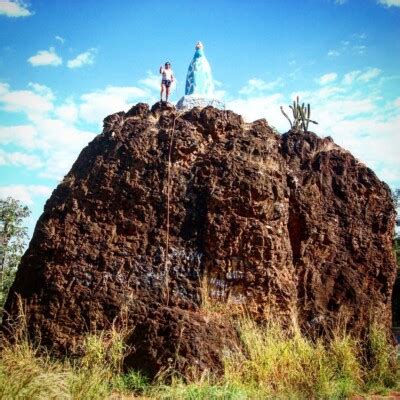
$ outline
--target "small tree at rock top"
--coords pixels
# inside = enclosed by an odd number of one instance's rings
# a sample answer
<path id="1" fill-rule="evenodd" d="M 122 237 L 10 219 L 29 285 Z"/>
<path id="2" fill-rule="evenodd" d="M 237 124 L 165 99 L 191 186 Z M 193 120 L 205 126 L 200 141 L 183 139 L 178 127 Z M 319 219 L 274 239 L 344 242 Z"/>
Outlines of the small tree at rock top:
<path id="1" fill-rule="evenodd" d="M 295 101 L 293 101 L 293 105 L 289 105 L 289 107 L 292 111 L 293 117 L 293 122 L 289 117 L 284 110 L 282 106 L 280 108 L 282 113 L 289 122 L 290 124 L 291 130 L 301 130 L 305 132 L 309 130 L 308 129 L 309 123 L 318 124 L 318 122 L 310 119 L 311 112 L 311 108 L 309 102 L 306 106 L 303 102 L 300 106 L 299 97 L 297 96 Z"/>
<path id="2" fill-rule="evenodd" d="M 9 197 L 6 199 L 0 199 L 0 314 L 1 314 L 8 291 L 14 279 L 16 270 L 26 244 L 28 238 L 27 227 L 23 226 L 23 222 L 31 213 L 28 207 L 21 205 L 18 200 Z"/>

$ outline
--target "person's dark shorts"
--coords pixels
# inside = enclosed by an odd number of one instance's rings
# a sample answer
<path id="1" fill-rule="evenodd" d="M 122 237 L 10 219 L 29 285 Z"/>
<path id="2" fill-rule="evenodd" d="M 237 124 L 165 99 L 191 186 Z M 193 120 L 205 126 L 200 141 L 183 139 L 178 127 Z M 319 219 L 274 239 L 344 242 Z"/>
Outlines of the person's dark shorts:
<path id="1" fill-rule="evenodd" d="M 171 80 L 167 80 L 163 79 L 162 82 L 162 84 L 166 86 L 168 89 L 171 85 Z"/>

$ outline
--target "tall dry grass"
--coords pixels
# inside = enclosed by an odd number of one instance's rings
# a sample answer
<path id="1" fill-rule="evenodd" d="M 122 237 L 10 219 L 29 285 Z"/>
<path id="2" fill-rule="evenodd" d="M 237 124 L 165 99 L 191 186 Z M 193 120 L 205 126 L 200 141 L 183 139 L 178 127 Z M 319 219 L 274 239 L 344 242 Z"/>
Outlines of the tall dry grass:
<path id="1" fill-rule="evenodd" d="M 262 327 L 258 326 L 252 321 L 247 318 L 239 322 L 239 331 L 246 350 L 241 354 L 236 353 L 227 355 L 225 361 L 225 379 L 232 384 L 239 383 L 261 390 L 269 396 L 282 398 L 344 398 L 357 390 L 361 383 L 361 366 L 358 360 L 358 343 L 347 336 L 334 338 L 332 342 L 328 344 L 318 340 L 314 342 L 307 338 L 296 328 L 290 333 L 283 329 L 277 321 Z"/>
<path id="2" fill-rule="evenodd" d="M 223 377 L 219 379 L 205 373 L 197 379 L 189 382 L 177 376 L 169 385 L 156 384 L 146 393 L 151 393 L 152 398 L 173 399 L 322 399 L 346 399 L 355 394 L 381 393 L 396 387 L 396 378 L 397 374 L 395 356 L 389 339 L 375 324 L 371 329 L 371 336 L 366 344 L 359 342 L 344 332 L 336 332 L 331 341 L 325 343 L 321 340 L 313 341 L 303 335 L 297 327 L 288 333 L 278 322 L 272 322 L 264 326 L 258 325 L 248 317 L 237 321 L 237 325 L 243 345 L 243 351 L 226 352 L 224 359 L 225 368 Z M 368 351 L 368 362 L 365 358 Z"/>
<path id="3" fill-rule="evenodd" d="M 223 376 L 218 378 L 206 372 L 190 382 L 177 374 L 168 385 L 161 379 L 151 383 L 138 372 L 123 373 L 122 366 L 127 349 L 124 340 L 126 332 L 114 328 L 109 331 L 87 336 L 82 345 L 82 358 L 73 360 L 56 360 L 38 346 L 30 344 L 22 329 L 16 342 L 4 347 L 0 354 L 0 399 L 76 399 L 83 400 L 140 398 L 145 399 L 327 399 L 345 399 L 354 394 L 383 392 L 396 386 L 397 370 L 394 350 L 388 337 L 375 325 L 371 326 L 368 343 L 361 343 L 342 332 L 337 332 L 330 342 L 313 341 L 303 335 L 298 328 L 293 328 L 290 333 L 277 322 L 271 322 L 261 327 L 249 318 L 242 318 L 235 321 L 243 346 L 243 351 L 225 351 Z"/>
<path id="4" fill-rule="evenodd" d="M 22 337 L 12 344 L 4 347 L 0 354 L 0 399 L 18 399 L 22 400 L 41 399 L 72 399 L 76 400 L 97 399 L 106 399 L 110 397 L 121 398 L 125 394 L 131 394 L 143 390 L 145 380 L 138 374 L 134 372 L 127 374 L 122 374 L 122 364 L 126 349 L 124 342 L 124 335 L 115 329 L 109 331 L 87 336 L 82 345 L 83 356 L 79 359 L 73 359 L 55 360 L 43 349 L 30 343 L 26 337 Z"/>

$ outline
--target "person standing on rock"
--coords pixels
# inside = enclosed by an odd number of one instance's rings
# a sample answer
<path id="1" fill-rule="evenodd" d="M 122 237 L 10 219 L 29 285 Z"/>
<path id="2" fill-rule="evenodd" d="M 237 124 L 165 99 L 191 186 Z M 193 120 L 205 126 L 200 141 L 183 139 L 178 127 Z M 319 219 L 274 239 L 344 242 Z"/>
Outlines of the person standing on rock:
<path id="1" fill-rule="evenodd" d="M 166 94 L 166 102 L 168 102 L 168 99 L 170 91 L 171 84 L 174 82 L 174 77 L 170 62 L 166 62 L 163 68 L 162 64 L 159 71 L 162 76 L 161 87 L 161 91 L 160 95 L 161 99 L 160 101 L 162 102 L 164 90 L 165 90 Z"/>

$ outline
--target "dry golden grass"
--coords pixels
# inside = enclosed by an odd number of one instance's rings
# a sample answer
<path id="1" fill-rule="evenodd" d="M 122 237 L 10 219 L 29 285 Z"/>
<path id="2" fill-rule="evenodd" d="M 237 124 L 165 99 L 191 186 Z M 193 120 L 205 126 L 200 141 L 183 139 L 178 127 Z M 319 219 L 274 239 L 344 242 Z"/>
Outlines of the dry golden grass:
<path id="1" fill-rule="evenodd" d="M 376 325 L 371 326 L 369 340 L 363 345 L 344 333 L 336 332 L 329 342 L 313 341 L 306 337 L 295 327 L 289 332 L 276 321 L 260 326 L 248 317 L 239 317 L 235 314 L 235 321 L 244 349 L 225 353 L 224 360 L 224 375 L 218 379 L 206 372 L 198 375 L 196 379 L 188 380 L 176 374 L 167 385 L 161 376 L 154 382 L 150 382 L 138 372 L 123 373 L 122 364 L 127 348 L 124 342 L 126 330 L 113 329 L 94 335 L 88 335 L 82 345 L 83 356 L 77 360 L 56 360 L 38 346 L 30 345 L 24 332 L 24 315 L 21 316 L 21 327 L 14 343 L 4 347 L 0 354 L 0 399 L 77 399 L 81 400 L 112 399 L 285 399 L 345 399 L 356 393 L 383 393 L 387 390 L 396 388 L 397 368 L 394 351 L 388 339 Z M 229 306 L 217 304 L 216 300 L 204 297 L 204 312 L 216 317 L 221 312 L 225 319 L 232 310 Z"/>

